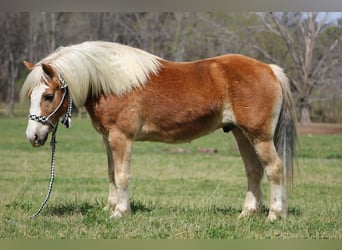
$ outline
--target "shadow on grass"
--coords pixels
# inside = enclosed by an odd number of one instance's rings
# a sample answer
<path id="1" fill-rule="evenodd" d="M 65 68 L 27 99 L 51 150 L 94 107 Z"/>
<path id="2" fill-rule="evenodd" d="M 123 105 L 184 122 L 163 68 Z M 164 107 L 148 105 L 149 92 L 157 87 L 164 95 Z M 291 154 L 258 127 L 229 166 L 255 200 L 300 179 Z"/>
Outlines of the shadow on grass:
<path id="1" fill-rule="evenodd" d="M 68 203 L 63 203 L 47 205 L 41 212 L 41 215 L 47 215 L 58 216 L 78 214 L 86 215 L 92 211 L 100 209 L 101 204 L 97 202 L 93 203 L 85 202 L 80 203 L 74 202 L 70 202 Z M 22 203 L 17 201 L 13 201 L 9 203 L 4 206 L 8 209 L 21 210 L 26 212 L 32 215 L 38 210 L 39 206 L 32 205 L 32 203 L 28 203 L 26 202 Z"/>
<path id="2" fill-rule="evenodd" d="M 54 205 L 48 206 L 45 209 L 44 213 L 47 214 L 56 216 L 69 215 L 80 214 L 85 215 L 95 209 L 95 210 L 100 209 L 99 205 L 98 203 L 94 204 L 88 203 L 89 202 L 84 202 L 82 203 L 68 203 L 64 204 L 62 203 Z"/>
<path id="3" fill-rule="evenodd" d="M 293 207 L 288 209 L 288 214 L 295 217 L 300 217 L 302 214 L 302 212 L 300 208 L 295 208 Z"/>
<path id="4" fill-rule="evenodd" d="M 241 210 L 231 207 L 214 207 L 216 206 L 208 207 L 199 207 L 193 206 L 189 207 L 185 205 L 179 206 L 175 206 L 174 204 L 170 205 L 165 204 L 161 204 L 157 202 L 155 203 L 150 203 L 146 204 L 140 201 L 131 201 L 131 209 L 133 214 L 142 213 L 149 213 L 153 212 L 160 213 L 177 213 L 181 214 L 192 213 L 201 213 L 203 212 L 208 213 L 225 215 L 230 216 L 236 214 L 240 214 Z"/>
<path id="5" fill-rule="evenodd" d="M 300 217 L 302 214 L 301 209 L 299 208 L 291 207 L 289 208 L 288 209 L 288 216 Z M 267 216 L 269 212 L 269 208 L 268 208 L 264 206 L 263 206 L 260 212 L 261 215 L 263 215 Z"/>
<path id="6" fill-rule="evenodd" d="M 131 210 L 133 214 L 135 214 L 139 212 L 146 213 L 152 212 L 155 208 L 156 209 L 155 205 L 151 205 L 147 206 L 147 205 L 140 201 L 136 201 L 132 200 L 130 206 L 131 204 Z"/>
<path id="7" fill-rule="evenodd" d="M 105 205 L 104 203 L 100 202 L 96 202 L 92 203 L 88 202 L 84 202 L 80 203 L 71 202 L 69 203 L 61 203 L 52 205 L 48 205 L 43 211 L 44 214 L 56 216 L 70 215 L 79 214 L 83 215 L 87 215 L 94 212 L 94 211 L 98 211 L 102 212 Z M 154 208 L 149 207 L 139 201 L 132 201 L 131 204 L 131 209 L 133 214 L 137 213 L 138 212 L 144 212 L 144 213 L 153 211 Z"/>
<path id="8" fill-rule="evenodd" d="M 173 205 L 168 207 L 166 204 L 152 203 L 145 204 L 144 202 L 137 200 L 131 200 L 131 208 L 132 214 L 143 213 L 150 213 L 158 210 L 169 213 L 184 213 L 197 211 L 204 211 L 208 213 L 212 213 L 230 216 L 237 215 L 241 213 L 241 209 L 230 207 L 215 207 L 215 206 L 208 208 L 179 206 L 179 207 Z M 42 214 L 57 216 L 80 214 L 82 215 L 86 215 L 95 211 L 103 211 L 104 203 L 96 201 L 97 202 L 91 203 L 86 201 L 81 203 L 77 202 L 61 203 L 57 204 L 49 205 L 42 211 Z M 14 201 L 10 203 L 5 205 L 6 208 L 12 208 L 17 209 L 24 210 L 28 212 L 33 209 L 34 209 L 31 203 L 21 203 Z M 288 216 L 298 217 L 302 216 L 302 212 L 300 208 L 296 207 L 290 207 L 288 210 Z M 263 207 L 260 213 L 262 215 L 267 216 L 270 208 Z"/>
<path id="9" fill-rule="evenodd" d="M 213 207 L 215 208 L 210 209 L 209 212 L 211 212 L 215 213 L 229 216 L 237 215 L 242 212 L 240 211 L 242 210 L 235 208 L 229 207 L 221 208 Z"/>

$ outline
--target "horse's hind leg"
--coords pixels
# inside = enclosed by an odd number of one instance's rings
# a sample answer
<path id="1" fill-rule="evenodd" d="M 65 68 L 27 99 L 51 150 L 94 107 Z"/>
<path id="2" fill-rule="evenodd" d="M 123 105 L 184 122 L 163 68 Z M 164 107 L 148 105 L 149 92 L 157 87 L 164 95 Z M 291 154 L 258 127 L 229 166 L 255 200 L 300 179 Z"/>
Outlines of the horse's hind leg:
<path id="1" fill-rule="evenodd" d="M 270 184 L 270 208 L 268 216 L 268 219 L 272 221 L 278 218 L 286 218 L 287 212 L 286 196 L 286 192 L 284 187 L 283 178 L 282 163 L 276 151 L 275 146 L 273 140 L 269 140 L 267 141 L 259 141 L 254 144 L 254 147 L 259 159 L 263 166 L 268 179 Z"/>
<path id="2" fill-rule="evenodd" d="M 253 147 L 249 141 L 239 128 L 236 128 L 232 131 L 234 135 L 238 145 L 241 156 L 244 162 L 248 183 L 247 191 L 245 200 L 242 212 L 238 217 L 241 218 L 258 213 L 263 205 L 263 201 L 261 187 L 261 183 L 263 176 L 264 171 L 262 166 L 257 156 Z"/>

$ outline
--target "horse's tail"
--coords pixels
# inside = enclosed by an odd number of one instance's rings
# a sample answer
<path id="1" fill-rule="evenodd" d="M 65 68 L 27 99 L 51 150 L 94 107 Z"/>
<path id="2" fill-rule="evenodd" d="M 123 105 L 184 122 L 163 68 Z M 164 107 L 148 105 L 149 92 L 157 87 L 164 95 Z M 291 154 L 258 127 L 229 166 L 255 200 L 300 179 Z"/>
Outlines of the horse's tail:
<path id="1" fill-rule="evenodd" d="M 279 66 L 271 64 L 270 66 L 278 79 L 280 83 L 282 90 L 283 96 L 283 100 L 278 122 L 275 130 L 274 139 L 275 146 L 279 156 L 282 161 L 283 167 L 284 184 L 285 184 L 288 190 L 290 190 L 292 186 L 293 182 L 293 170 L 295 162 L 296 146 L 297 138 L 296 121 L 296 117 L 294 108 L 294 104 L 291 93 L 290 88 L 289 81 L 287 77 L 283 71 Z"/>

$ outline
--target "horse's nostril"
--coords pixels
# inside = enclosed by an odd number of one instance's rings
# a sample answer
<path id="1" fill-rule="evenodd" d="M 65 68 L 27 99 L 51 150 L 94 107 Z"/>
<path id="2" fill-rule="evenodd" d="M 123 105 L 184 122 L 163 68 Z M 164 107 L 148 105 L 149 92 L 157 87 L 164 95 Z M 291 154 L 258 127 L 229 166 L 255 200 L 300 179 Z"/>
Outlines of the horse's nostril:
<path id="1" fill-rule="evenodd" d="M 34 137 L 35 141 L 38 139 L 38 135 L 36 133 Z"/>

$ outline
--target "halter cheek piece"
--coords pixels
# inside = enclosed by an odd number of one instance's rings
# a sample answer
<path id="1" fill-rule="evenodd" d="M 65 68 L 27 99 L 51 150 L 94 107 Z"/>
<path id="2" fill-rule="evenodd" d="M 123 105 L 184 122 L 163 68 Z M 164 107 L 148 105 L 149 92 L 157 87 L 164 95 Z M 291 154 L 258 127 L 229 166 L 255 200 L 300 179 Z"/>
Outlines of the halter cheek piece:
<path id="1" fill-rule="evenodd" d="M 72 99 L 69 93 L 67 83 L 59 73 L 58 77 L 61 83 L 62 83 L 61 88 L 63 94 L 60 102 L 53 112 L 46 116 L 37 115 L 33 114 L 29 114 L 28 117 L 31 120 L 46 124 L 47 123 L 51 125 L 54 130 L 58 124 L 55 124 L 50 120 L 53 115 L 58 111 L 65 99 L 66 95 L 68 95 L 68 99 L 69 99 L 67 111 L 65 115 L 60 120 L 63 125 L 67 128 L 71 127 L 71 123 L 72 103 Z"/>

